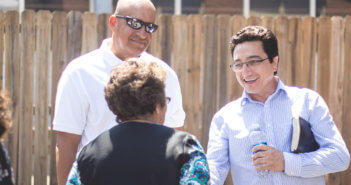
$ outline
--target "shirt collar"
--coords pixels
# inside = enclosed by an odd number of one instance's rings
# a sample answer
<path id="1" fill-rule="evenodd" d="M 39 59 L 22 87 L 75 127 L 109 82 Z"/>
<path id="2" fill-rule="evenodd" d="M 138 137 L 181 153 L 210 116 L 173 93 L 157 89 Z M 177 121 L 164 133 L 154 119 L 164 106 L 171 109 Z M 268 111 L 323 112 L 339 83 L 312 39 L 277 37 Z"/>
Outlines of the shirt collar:
<path id="1" fill-rule="evenodd" d="M 277 87 L 274 93 L 269 96 L 268 98 L 269 100 L 269 97 L 272 97 L 277 95 L 279 91 L 285 92 L 286 95 L 287 90 L 286 92 L 286 87 L 282 81 L 278 78 L 278 82 Z M 242 95 L 241 98 L 241 105 L 245 105 L 246 103 L 253 102 L 257 102 L 254 100 L 252 100 L 248 93 L 244 90 Z"/>

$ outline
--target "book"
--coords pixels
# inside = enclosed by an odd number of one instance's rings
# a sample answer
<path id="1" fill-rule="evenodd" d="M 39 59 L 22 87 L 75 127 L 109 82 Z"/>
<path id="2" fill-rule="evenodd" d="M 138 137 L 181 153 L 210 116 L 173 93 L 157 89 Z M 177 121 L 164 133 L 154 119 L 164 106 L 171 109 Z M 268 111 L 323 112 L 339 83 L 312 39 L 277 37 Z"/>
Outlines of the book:
<path id="1" fill-rule="evenodd" d="M 293 129 L 292 133 L 291 150 L 292 153 L 302 153 L 311 152 L 316 150 L 319 149 L 319 145 L 316 141 L 314 137 L 314 135 L 311 129 L 311 126 L 309 122 L 300 117 L 294 117 L 293 120 Z"/>

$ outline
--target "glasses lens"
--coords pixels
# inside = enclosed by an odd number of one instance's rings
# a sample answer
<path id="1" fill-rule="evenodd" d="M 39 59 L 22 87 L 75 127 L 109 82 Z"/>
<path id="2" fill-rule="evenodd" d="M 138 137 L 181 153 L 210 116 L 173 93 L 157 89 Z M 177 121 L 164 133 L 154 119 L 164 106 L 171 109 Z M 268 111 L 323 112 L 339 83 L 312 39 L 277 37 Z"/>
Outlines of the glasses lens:
<path id="1" fill-rule="evenodd" d="M 169 104 L 171 100 L 171 98 L 170 97 L 166 97 L 166 103 Z"/>
<path id="2" fill-rule="evenodd" d="M 234 66 L 234 70 L 236 71 L 240 71 L 242 69 L 243 65 L 243 63 L 235 63 Z"/>
<path id="3" fill-rule="evenodd" d="M 142 25 L 141 21 L 135 18 L 126 18 L 127 22 L 128 25 L 132 28 L 137 30 L 141 28 L 142 26 Z"/>
<path id="4" fill-rule="evenodd" d="M 145 28 L 146 28 L 146 32 L 151 33 L 152 33 L 156 31 L 158 26 L 156 24 L 150 23 L 151 24 L 147 24 Z"/>

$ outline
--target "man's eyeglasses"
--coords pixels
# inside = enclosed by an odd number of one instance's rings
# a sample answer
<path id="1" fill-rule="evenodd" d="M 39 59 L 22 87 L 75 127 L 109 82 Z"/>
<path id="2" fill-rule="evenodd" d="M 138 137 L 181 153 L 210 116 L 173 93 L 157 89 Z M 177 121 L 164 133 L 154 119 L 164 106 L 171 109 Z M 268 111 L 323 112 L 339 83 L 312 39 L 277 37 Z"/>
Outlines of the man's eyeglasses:
<path id="1" fill-rule="evenodd" d="M 268 59 L 269 58 L 264 58 L 266 59 L 258 59 L 252 60 L 245 62 L 237 62 L 233 64 L 230 65 L 230 67 L 234 72 L 238 72 L 242 71 L 243 66 L 245 65 L 249 68 L 253 70 L 254 70 L 264 61 Z"/>
<path id="2" fill-rule="evenodd" d="M 171 101 L 171 98 L 170 97 L 166 97 L 166 102 L 168 105 Z"/>
<path id="3" fill-rule="evenodd" d="M 157 24 L 145 22 L 139 19 L 127 16 L 119 15 L 115 15 L 117 14 L 113 15 L 117 18 L 122 18 L 126 20 L 127 25 L 133 29 L 138 30 L 144 26 L 145 26 L 145 31 L 148 33 L 152 33 L 156 31 L 158 27 L 158 25 Z"/>

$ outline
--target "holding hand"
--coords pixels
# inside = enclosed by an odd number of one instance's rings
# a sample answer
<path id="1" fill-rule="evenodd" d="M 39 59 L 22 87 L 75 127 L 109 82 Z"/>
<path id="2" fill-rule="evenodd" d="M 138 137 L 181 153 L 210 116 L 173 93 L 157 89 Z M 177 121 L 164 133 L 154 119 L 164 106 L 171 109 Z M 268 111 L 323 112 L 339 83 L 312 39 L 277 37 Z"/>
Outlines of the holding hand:
<path id="1" fill-rule="evenodd" d="M 269 170 L 274 171 L 284 171 L 285 167 L 285 163 L 283 153 L 276 149 L 272 147 L 262 144 L 253 147 L 252 152 L 254 153 L 252 156 L 253 165 L 256 166 L 256 170 L 259 171 Z"/>

